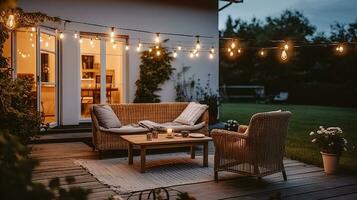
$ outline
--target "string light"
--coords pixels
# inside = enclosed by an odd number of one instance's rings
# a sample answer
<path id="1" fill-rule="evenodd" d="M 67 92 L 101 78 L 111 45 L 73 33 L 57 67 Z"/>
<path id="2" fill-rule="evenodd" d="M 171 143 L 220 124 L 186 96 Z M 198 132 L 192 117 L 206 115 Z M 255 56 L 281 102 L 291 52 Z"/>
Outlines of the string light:
<path id="1" fill-rule="evenodd" d="M 94 42 L 92 38 L 90 40 L 90 45 L 93 46 L 94 44 Z"/>
<path id="2" fill-rule="evenodd" d="M 137 48 L 136 47 L 137 52 L 140 52 L 142 45 L 139 41 Z"/>
<path id="3" fill-rule="evenodd" d="M 178 51 L 181 51 L 182 50 L 182 46 L 179 44 L 177 48 Z"/>
<path id="4" fill-rule="evenodd" d="M 32 43 L 31 45 L 33 49 L 35 46 L 36 45 Z"/>
<path id="5" fill-rule="evenodd" d="M 152 48 L 150 48 L 148 50 L 150 54 L 152 52 Z"/>
<path id="6" fill-rule="evenodd" d="M 233 40 L 232 38 L 231 49 L 234 49 L 236 46 L 234 38 Z"/>
<path id="7" fill-rule="evenodd" d="M 161 51 L 159 50 L 157 50 L 156 53 L 157 56 L 160 56 L 161 55 Z"/>
<path id="8" fill-rule="evenodd" d="M 80 45 L 81 44 L 83 43 L 83 39 L 81 37 L 79 40 Z"/>
<path id="9" fill-rule="evenodd" d="M 16 24 L 15 17 L 13 14 L 10 14 L 8 17 L 7 21 L 6 22 L 6 27 L 11 30 L 15 28 Z"/>
<path id="10" fill-rule="evenodd" d="M 288 50 L 289 49 L 289 45 L 286 43 L 284 46 L 284 50 Z"/>
<path id="11" fill-rule="evenodd" d="M 155 43 L 159 44 L 157 43 L 160 43 L 160 33 L 156 33 L 155 42 Z"/>
<path id="12" fill-rule="evenodd" d="M 341 45 L 339 45 L 336 47 L 336 51 L 339 53 L 343 53 L 344 49 L 345 48 Z"/>
<path id="13" fill-rule="evenodd" d="M 227 51 L 230 52 L 232 51 L 231 48 L 228 48 Z"/>
<path id="14" fill-rule="evenodd" d="M 231 50 L 229 55 L 232 57 L 234 56 L 233 50 L 232 52 Z"/>
<path id="15" fill-rule="evenodd" d="M 128 43 L 128 39 L 126 39 L 125 49 L 127 52 L 130 48 L 129 44 Z"/>
<path id="16" fill-rule="evenodd" d="M 194 53 L 191 51 L 190 50 L 189 57 L 192 58 L 194 57 Z"/>
<path id="17" fill-rule="evenodd" d="M 173 52 L 173 57 L 176 58 L 177 57 L 177 53 L 175 49 Z"/>
<path id="18" fill-rule="evenodd" d="M 209 54 L 209 59 L 213 59 L 214 58 L 214 54 L 215 53 L 211 52 Z"/>
<path id="19" fill-rule="evenodd" d="M 49 47 L 49 43 L 47 41 L 45 44 L 46 47 Z"/>
<path id="20" fill-rule="evenodd" d="M 284 49 L 281 54 L 281 56 L 280 56 L 283 61 L 287 60 L 288 58 L 288 56 L 286 50 Z"/>
<path id="21" fill-rule="evenodd" d="M 74 38 L 77 39 L 78 37 L 78 32 L 75 32 L 74 34 Z"/>
<path id="22" fill-rule="evenodd" d="M 114 42 L 112 46 L 113 49 L 116 49 L 117 45 L 115 42 Z"/>
<path id="23" fill-rule="evenodd" d="M 32 32 L 36 32 L 36 27 L 32 27 L 31 30 Z"/>
<path id="24" fill-rule="evenodd" d="M 196 52 L 195 55 L 197 57 L 199 57 L 199 52 Z"/>
<path id="25" fill-rule="evenodd" d="M 265 56 L 265 51 L 264 50 L 260 50 L 259 54 L 261 57 Z"/>
<path id="26" fill-rule="evenodd" d="M 212 46 L 210 50 L 210 52 L 212 55 L 215 51 L 214 47 Z"/>
<path id="27" fill-rule="evenodd" d="M 197 40 L 196 38 L 196 45 L 195 47 L 198 51 L 201 47 L 199 37 L 200 36 L 196 36 Z"/>
<path id="28" fill-rule="evenodd" d="M 111 31 L 110 36 L 112 38 L 114 38 L 115 34 L 115 28 L 113 27 L 111 27 Z"/>
<path id="29" fill-rule="evenodd" d="M 60 39 L 64 39 L 64 35 L 63 32 L 60 32 L 60 36 L 59 34 Z"/>
<path id="30" fill-rule="evenodd" d="M 241 48 L 240 48 L 237 50 L 238 54 L 241 54 L 242 52 Z"/>

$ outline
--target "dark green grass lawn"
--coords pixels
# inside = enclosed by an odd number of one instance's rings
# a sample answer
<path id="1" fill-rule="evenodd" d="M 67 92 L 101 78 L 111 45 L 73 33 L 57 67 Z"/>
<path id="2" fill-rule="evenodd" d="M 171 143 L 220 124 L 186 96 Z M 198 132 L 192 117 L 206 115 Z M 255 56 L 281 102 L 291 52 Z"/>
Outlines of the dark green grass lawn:
<path id="1" fill-rule="evenodd" d="M 254 113 L 281 109 L 291 111 L 293 114 L 289 126 L 286 149 L 287 151 L 287 157 L 320 166 L 322 166 L 321 156 L 317 148 L 311 143 L 310 132 L 315 130 L 320 126 L 337 126 L 342 128 L 345 136 L 349 143 L 357 146 L 357 108 L 346 108 L 334 107 L 316 106 L 294 105 L 270 105 L 260 104 L 238 103 L 225 103 L 220 108 L 220 120 L 225 121 L 229 119 L 236 119 L 241 124 L 248 124 L 251 117 Z M 357 174 L 357 151 L 343 152 L 340 162 L 340 171 L 347 171 Z"/>

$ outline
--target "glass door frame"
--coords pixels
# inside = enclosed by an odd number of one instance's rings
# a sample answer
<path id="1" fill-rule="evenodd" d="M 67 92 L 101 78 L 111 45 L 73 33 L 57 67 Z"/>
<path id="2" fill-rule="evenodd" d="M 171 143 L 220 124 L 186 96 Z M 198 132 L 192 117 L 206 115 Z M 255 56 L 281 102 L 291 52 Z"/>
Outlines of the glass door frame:
<path id="1" fill-rule="evenodd" d="M 101 78 L 100 83 L 101 81 L 100 88 L 100 103 L 102 104 L 106 103 L 107 99 L 106 94 L 106 85 L 107 55 L 106 44 L 109 40 L 109 35 L 104 33 L 81 32 L 80 33 L 80 37 L 85 38 L 98 38 L 99 42 L 100 42 L 99 46 L 100 60 L 100 74 Z M 121 76 L 122 82 L 121 87 L 118 89 L 122 92 L 120 96 L 120 102 L 126 102 L 127 96 L 127 87 L 126 85 L 127 79 L 128 57 L 128 53 L 125 49 L 126 40 L 127 42 L 130 36 L 126 35 L 116 35 L 115 37 L 116 41 L 122 42 L 124 45 L 121 45 L 123 54 L 122 57 L 122 72 Z M 81 115 L 81 110 L 80 108 L 79 117 L 79 122 L 92 122 L 90 117 L 83 118 Z M 79 47 L 79 52 L 80 62 L 79 71 L 82 67 L 82 60 L 81 47 Z M 79 91 L 81 91 L 81 83 L 79 85 Z M 80 72 L 80 78 L 80 79 L 82 75 Z"/>

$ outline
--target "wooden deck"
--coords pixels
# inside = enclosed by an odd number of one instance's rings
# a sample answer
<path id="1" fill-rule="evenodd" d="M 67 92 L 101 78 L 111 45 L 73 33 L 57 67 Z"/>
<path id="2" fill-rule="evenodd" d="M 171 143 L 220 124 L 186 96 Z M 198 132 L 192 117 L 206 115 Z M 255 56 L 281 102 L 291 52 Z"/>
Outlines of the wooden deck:
<path id="1" fill-rule="evenodd" d="M 187 192 L 198 199 L 208 200 L 213 199 L 304 199 L 357 199 L 357 177 L 348 175 L 341 174 L 334 176 L 325 176 L 322 169 L 317 167 L 292 160 L 285 160 L 285 165 L 288 177 L 288 181 L 284 182 L 280 173 L 269 176 L 259 180 L 252 178 L 242 177 L 237 179 L 225 181 L 200 183 L 173 187 L 176 190 Z M 97 153 L 92 151 L 91 147 L 81 142 L 68 143 L 36 144 L 33 145 L 32 156 L 40 161 L 40 165 L 34 170 L 33 179 L 34 181 L 47 184 L 50 179 L 56 177 L 60 177 L 64 187 L 69 187 L 64 182 L 63 177 L 70 176 L 75 176 L 76 182 L 70 186 L 80 186 L 84 188 L 92 189 L 89 199 L 106 199 L 111 196 L 116 194 L 108 187 L 100 183 L 86 171 L 79 166 L 73 163 L 73 159 L 83 158 L 88 159 L 98 159 Z"/>

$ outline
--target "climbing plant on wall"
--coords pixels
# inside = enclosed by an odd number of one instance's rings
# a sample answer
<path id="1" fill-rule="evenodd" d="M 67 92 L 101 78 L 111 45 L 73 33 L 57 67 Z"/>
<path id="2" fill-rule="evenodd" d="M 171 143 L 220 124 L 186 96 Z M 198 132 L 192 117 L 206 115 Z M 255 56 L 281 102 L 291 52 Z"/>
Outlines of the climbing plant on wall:
<path id="1" fill-rule="evenodd" d="M 160 85 L 164 83 L 165 81 L 169 80 L 174 68 L 170 65 L 174 58 L 168 50 L 168 49 L 160 45 L 157 46 L 154 46 L 145 51 L 141 52 L 141 63 L 139 67 L 140 69 L 139 79 L 136 82 L 137 90 L 136 90 L 134 102 L 138 103 L 141 102 L 160 102 L 160 96 L 156 93 L 161 90 Z"/>

